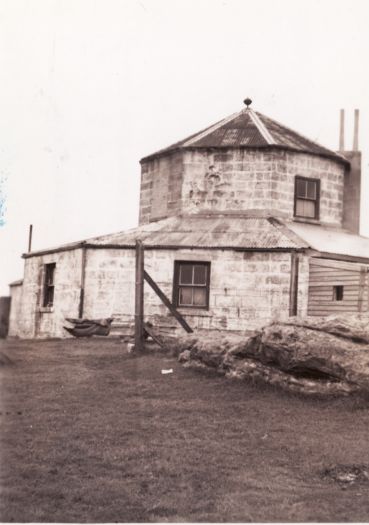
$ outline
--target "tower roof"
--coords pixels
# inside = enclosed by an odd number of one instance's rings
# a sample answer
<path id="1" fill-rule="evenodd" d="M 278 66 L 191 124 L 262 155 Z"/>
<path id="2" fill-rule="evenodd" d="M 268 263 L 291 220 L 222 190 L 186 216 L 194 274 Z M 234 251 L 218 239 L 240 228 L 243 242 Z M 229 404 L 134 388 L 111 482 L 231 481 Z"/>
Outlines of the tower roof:
<path id="1" fill-rule="evenodd" d="M 196 148 L 217 148 L 221 149 L 230 148 L 276 148 L 317 155 L 333 159 L 348 165 L 348 162 L 344 156 L 328 149 L 296 132 L 274 120 L 248 107 L 251 102 L 250 99 L 246 99 L 248 106 L 239 112 L 233 114 L 205 129 L 167 147 L 143 158 L 141 161 L 149 160 L 175 151 Z"/>

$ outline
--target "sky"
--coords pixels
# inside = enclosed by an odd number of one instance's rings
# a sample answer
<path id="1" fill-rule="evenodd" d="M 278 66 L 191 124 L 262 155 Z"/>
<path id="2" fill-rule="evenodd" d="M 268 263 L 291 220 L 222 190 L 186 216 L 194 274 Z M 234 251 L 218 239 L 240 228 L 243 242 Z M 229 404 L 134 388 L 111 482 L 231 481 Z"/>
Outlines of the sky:
<path id="1" fill-rule="evenodd" d="M 253 108 L 334 150 L 338 149 L 339 109 L 346 109 L 346 148 L 351 150 L 354 108 L 360 108 L 359 146 L 363 154 L 361 234 L 369 236 L 369 30 L 369 2 L 364 0 L 17 0 L 0 0 L 0 200 L 4 202 L 0 239 L 0 295 L 9 295 L 8 283 L 23 277 L 22 253 L 27 252 L 29 224 L 33 225 L 33 250 L 132 228 L 137 225 L 141 158 L 242 109 L 245 96 L 253 99 Z"/>

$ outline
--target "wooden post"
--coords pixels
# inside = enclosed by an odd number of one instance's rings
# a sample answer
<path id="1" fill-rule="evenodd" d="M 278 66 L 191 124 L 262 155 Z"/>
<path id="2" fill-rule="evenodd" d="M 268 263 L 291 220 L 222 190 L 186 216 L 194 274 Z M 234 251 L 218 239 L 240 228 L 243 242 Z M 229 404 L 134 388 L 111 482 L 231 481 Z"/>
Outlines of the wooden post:
<path id="1" fill-rule="evenodd" d="M 291 264 L 290 285 L 290 289 L 289 312 L 289 316 L 296 316 L 298 307 L 298 283 L 299 261 L 298 254 L 292 252 L 291 257 Z"/>
<path id="2" fill-rule="evenodd" d="M 144 324 L 143 317 L 144 319 L 144 248 L 141 240 L 136 240 L 136 263 L 135 286 L 135 351 L 138 352 L 142 350 L 143 346 Z"/>
<path id="3" fill-rule="evenodd" d="M 78 314 L 79 319 L 83 318 L 84 307 L 85 287 L 85 274 L 86 262 L 87 252 L 86 254 L 87 249 L 84 245 L 82 248 L 82 252 L 81 273 L 81 279 L 80 296 Z"/>
<path id="4" fill-rule="evenodd" d="M 33 231 L 33 227 L 32 223 L 29 227 L 29 231 L 28 248 L 28 252 L 31 252 L 32 246 L 32 235 Z"/>
<path id="5" fill-rule="evenodd" d="M 365 288 L 367 273 L 366 267 L 361 267 L 360 274 L 359 284 L 358 305 L 358 312 L 362 313 L 363 309 L 363 304 Z"/>

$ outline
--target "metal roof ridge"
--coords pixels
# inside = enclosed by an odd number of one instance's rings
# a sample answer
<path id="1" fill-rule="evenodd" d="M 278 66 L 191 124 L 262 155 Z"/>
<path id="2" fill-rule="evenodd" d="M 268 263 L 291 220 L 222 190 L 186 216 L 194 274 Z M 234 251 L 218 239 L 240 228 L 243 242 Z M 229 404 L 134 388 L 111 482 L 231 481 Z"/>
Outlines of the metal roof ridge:
<path id="1" fill-rule="evenodd" d="M 246 110 L 242 110 L 239 112 L 233 113 L 233 114 L 225 118 L 202 132 L 197 133 L 197 134 L 185 142 L 181 144 L 181 148 L 190 146 L 195 142 L 207 136 L 207 135 L 212 133 L 221 127 L 225 124 L 230 122 L 236 118 Z"/>
<path id="2" fill-rule="evenodd" d="M 260 133 L 266 141 L 268 145 L 273 145 L 277 144 L 272 135 L 258 116 L 252 109 L 248 109 L 249 113 L 251 119 L 257 128 Z"/>

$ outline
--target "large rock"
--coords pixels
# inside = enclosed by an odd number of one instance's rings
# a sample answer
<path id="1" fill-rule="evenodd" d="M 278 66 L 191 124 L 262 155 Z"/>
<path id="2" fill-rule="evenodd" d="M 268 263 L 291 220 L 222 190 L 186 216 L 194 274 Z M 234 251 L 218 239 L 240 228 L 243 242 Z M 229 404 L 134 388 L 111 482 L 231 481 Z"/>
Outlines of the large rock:
<path id="1" fill-rule="evenodd" d="M 177 347 L 180 351 L 180 359 L 186 366 L 203 367 L 210 367 L 227 376 L 245 379 L 255 379 L 295 391 L 310 393 L 350 393 L 360 391 L 369 392 L 369 323 L 352 318 L 330 318 L 298 318 L 284 322 L 274 322 L 258 332 L 243 336 L 237 335 L 210 335 L 199 337 L 183 338 Z"/>

